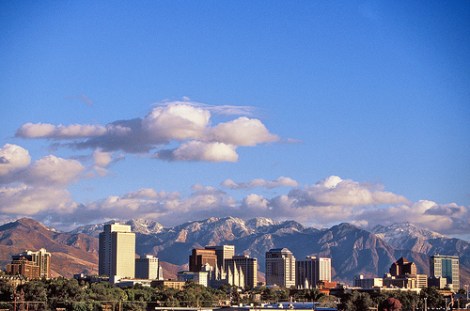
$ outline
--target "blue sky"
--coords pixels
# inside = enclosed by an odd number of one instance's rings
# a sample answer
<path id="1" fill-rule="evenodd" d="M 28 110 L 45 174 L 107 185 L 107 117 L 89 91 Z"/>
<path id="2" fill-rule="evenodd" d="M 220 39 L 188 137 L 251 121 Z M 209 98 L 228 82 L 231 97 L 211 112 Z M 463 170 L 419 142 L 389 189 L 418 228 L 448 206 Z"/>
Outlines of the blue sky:
<path id="1" fill-rule="evenodd" d="M 0 94 L 0 140 L 0 217 L 5 220 L 28 216 L 64 227 L 116 218 L 148 217 L 169 225 L 210 216 L 266 217 L 296 220 L 308 225 L 325 226 L 345 221 L 367 226 L 385 222 L 408 220 L 445 233 L 462 236 L 469 234 L 470 214 L 470 2 L 466 1 L 392 1 L 121 1 L 117 3 L 102 1 L 1 2 L 0 7 Z M 127 138 L 121 141 L 116 131 L 125 129 Z"/>

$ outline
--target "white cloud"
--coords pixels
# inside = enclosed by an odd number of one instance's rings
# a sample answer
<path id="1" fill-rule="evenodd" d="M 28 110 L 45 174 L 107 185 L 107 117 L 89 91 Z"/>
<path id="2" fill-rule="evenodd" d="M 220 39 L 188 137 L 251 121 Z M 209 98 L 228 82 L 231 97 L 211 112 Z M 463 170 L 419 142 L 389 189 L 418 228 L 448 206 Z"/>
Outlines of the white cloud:
<path id="1" fill-rule="evenodd" d="M 298 187 L 298 182 L 291 178 L 282 176 L 274 180 L 270 181 L 263 179 L 255 179 L 249 182 L 236 182 L 230 179 L 227 179 L 220 184 L 226 188 L 235 189 L 249 189 L 258 187 L 262 187 L 270 189 L 278 187 Z"/>
<path id="2" fill-rule="evenodd" d="M 98 149 L 94 151 L 93 156 L 94 162 L 96 166 L 105 167 L 107 167 L 112 161 L 112 153 L 108 152 L 104 152 L 99 149 Z"/>
<path id="3" fill-rule="evenodd" d="M 26 123 L 17 130 L 17 137 L 36 139 L 55 139 L 55 147 L 69 147 L 83 149 L 89 148 L 103 152 L 108 152 L 120 150 L 131 153 L 149 153 L 152 149 L 163 148 L 167 146 L 175 147 L 174 150 L 160 149 L 157 158 L 175 161 L 203 161 L 218 162 L 223 161 L 234 162 L 238 160 L 237 147 L 244 146 L 255 146 L 259 144 L 278 141 L 279 137 L 270 133 L 266 127 L 260 120 L 241 117 L 227 122 L 211 125 L 211 112 L 228 116 L 250 114 L 253 108 L 244 106 L 210 106 L 188 101 L 175 101 L 154 107 L 145 117 L 126 120 L 120 120 L 104 125 L 84 125 L 76 124 L 67 126 L 44 123 Z M 97 170 L 101 175 L 106 173 L 103 165 L 97 165 Z M 56 142 L 63 140 L 67 143 Z"/>
<path id="4" fill-rule="evenodd" d="M 304 189 L 297 189 L 290 192 L 289 196 L 295 197 L 299 206 L 306 205 L 323 206 L 333 205 L 352 206 L 390 204 L 405 203 L 409 201 L 404 197 L 390 192 L 382 191 L 378 186 L 363 184 L 350 180 L 343 180 L 339 177 L 335 176 L 330 177 Z"/>
<path id="5" fill-rule="evenodd" d="M 260 120 L 256 119 L 250 119 L 246 117 L 241 117 L 229 122 L 219 124 L 210 130 L 209 140 L 217 141 L 239 146 L 254 146 L 258 144 L 277 141 L 279 138 L 275 135 L 271 134 Z"/>
<path id="6" fill-rule="evenodd" d="M 26 123 L 19 128 L 16 134 L 18 137 L 29 138 L 43 138 L 64 139 L 81 138 L 88 137 L 101 136 L 105 134 L 107 130 L 104 126 L 98 125 L 86 125 L 74 124 L 66 126 L 62 125 L 54 125 L 46 123 Z"/>
<path id="7" fill-rule="evenodd" d="M 31 158 L 27 150 L 19 146 L 11 144 L 5 144 L 0 150 L 0 176 L 4 176 L 25 168 L 31 163 Z"/>
<path id="8" fill-rule="evenodd" d="M 51 187 L 30 186 L 23 184 L 11 187 L 0 187 L 0 213 L 11 214 L 26 216 L 31 216 L 43 213 L 52 213 L 56 212 L 63 213 L 70 213 L 76 208 L 77 204 L 72 201 L 70 197 L 70 193 L 66 190 L 61 188 Z"/>
<path id="9" fill-rule="evenodd" d="M 202 137 L 203 133 L 207 126 L 211 115 L 209 111 L 183 102 L 170 103 L 166 106 L 159 106 L 155 108 L 143 119 L 142 124 L 143 128 L 149 133 L 150 137 L 156 137 L 158 141 L 163 140 L 174 140 L 197 139 Z"/>
<path id="10" fill-rule="evenodd" d="M 93 153 L 93 157 L 94 165 L 93 167 L 96 172 L 101 176 L 105 176 L 108 172 L 106 168 L 113 160 L 112 153 L 110 152 L 105 152 L 100 149 L 96 149 Z"/>
<path id="11" fill-rule="evenodd" d="M 66 185 L 78 179 L 79 176 L 85 168 L 78 160 L 70 160 L 59 158 L 53 155 L 49 155 L 36 161 L 25 173 L 24 179 L 27 183 L 45 185 L 57 184 Z"/>
<path id="12" fill-rule="evenodd" d="M 269 202 L 267 199 L 260 195 L 256 194 L 251 194 L 249 195 L 243 199 L 242 204 L 242 209 L 247 210 L 247 209 L 251 210 L 252 213 L 254 211 L 259 212 L 265 212 L 269 210 Z"/>
<path id="13" fill-rule="evenodd" d="M 158 158 L 174 161 L 198 161 L 221 162 L 236 162 L 238 159 L 235 146 L 216 142 L 210 143 L 198 141 L 191 141 L 180 145 L 176 150 L 165 150 L 156 154 Z"/>

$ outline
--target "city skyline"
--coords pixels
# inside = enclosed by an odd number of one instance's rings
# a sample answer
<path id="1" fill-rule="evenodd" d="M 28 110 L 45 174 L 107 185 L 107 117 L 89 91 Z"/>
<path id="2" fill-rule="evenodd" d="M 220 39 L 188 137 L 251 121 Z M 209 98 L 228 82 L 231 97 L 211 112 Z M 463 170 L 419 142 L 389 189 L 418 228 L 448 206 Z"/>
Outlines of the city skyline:
<path id="1" fill-rule="evenodd" d="M 470 142 L 469 101 L 470 5 L 463 1 L 450 3 L 380 3 L 366 2 L 322 3 L 277 1 L 270 3 L 191 3 L 169 2 L 111 5 L 90 2 L 72 3 L 2 3 L 0 25 L 5 30 L 0 36 L 0 91 L 2 95 L 0 113 L 0 222 L 6 222 L 19 217 L 30 217 L 60 229 L 115 219 L 147 218 L 169 226 L 213 216 L 251 218 L 260 216 L 281 220 L 292 219 L 310 226 L 325 227 L 344 222 L 368 227 L 408 221 L 437 232 L 470 240 Z"/>

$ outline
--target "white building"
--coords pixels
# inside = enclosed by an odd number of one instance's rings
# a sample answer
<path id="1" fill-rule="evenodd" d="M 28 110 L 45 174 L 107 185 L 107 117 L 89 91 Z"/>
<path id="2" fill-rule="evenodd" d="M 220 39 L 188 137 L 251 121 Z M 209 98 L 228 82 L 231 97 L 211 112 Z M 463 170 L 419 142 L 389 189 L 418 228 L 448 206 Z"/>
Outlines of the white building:
<path id="1" fill-rule="evenodd" d="M 186 282 L 190 281 L 203 286 L 207 287 L 208 285 L 208 277 L 209 273 L 204 271 L 196 272 L 185 271 L 182 271 L 178 272 L 177 277 L 178 281 L 186 281 Z"/>
<path id="2" fill-rule="evenodd" d="M 161 267 L 159 263 L 159 259 L 151 255 L 146 255 L 139 258 L 135 259 L 135 277 L 142 279 L 152 279 L 163 280 L 163 272 Z"/>
<path id="3" fill-rule="evenodd" d="M 354 287 L 359 287 L 364 289 L 381 288 L 383 287 L 383 278 L 364 278 L 363 274 L 358 276 L 354 278 Z"/>
<path id="4" fill-rule="evenodd" d="M 120 278 L 135 278 L 135 233 L 131 232 L 131 226 L 117 223 L 104 225 L 104 231 L 99 234 L 99 274 L 109 276 L 110 280 L 116 280 Z"/>

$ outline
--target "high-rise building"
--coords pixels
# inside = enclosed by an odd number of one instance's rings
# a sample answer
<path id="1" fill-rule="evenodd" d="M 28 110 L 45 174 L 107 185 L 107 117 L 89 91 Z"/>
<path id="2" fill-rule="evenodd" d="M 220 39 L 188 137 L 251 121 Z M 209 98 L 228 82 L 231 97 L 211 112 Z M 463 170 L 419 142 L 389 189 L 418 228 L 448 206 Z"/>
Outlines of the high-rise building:
<path id="1" fill-rule="evenodd" d="M 192 249 L 192 253 L 189 257 L 189 270 L 192 272 L 198 272 L 203 271 L 208 269 L 207 264 L 214 270 L 218 268 L 216 251 L 213 249 Z"/>
<path id="2" fill-rule="evenodd" d="M 443 277 L 447 279 L 447 285 L 451 290 L 456 291 L 460 288 L 459 263 L 459 257 L 457 256 L 435 255 L 430 257 L 430 277 L 434 277 L 436 278 Z"/>
<path id="3" fill-rule="evenodd" d="M 321 257 L 309 256 L 304 260 L 300 260 L 296 261 L 296 287 L 308 289 L 315 288 L 320 281 L 331 282 L 331 258 Z"/>
<path id="4" fill-rule="evenodd" d="M 289 288 L 296 285 L 295 278 L 295 257 L 289 249 L 285 248 L 279 248 L 275 249 L 272 249 L 266 252 L 266 285 L 277 285 L 283 287 Z"/>
<path id="5" fill-rule="evenodd" d="M 135 277 L 142 279 L 154 279 L 163 280 L 163 272 L 161 267 L 159 263 L 159 259 L 151 255 L 147 255 L 135 259 Z"/>
<path id="6" fill-rule="evenodd" d="M 217 246 L 206 246 L 205 249 L 211 250 L 215 250 L 215 253 L 217 257 L 217 263 L 219 271 L 224 271 L 225 266 L 224 268 L 225 260 L 227 259 L 231 259 L 235 254 L 235 249 L 234 245 L 221 245 Z"/>
<path id="7" fill-rule="evenodd" d="M 39 267 L 39 278 L 46 278 L 46 279 L 50 278 L 51 254 L 47 252 L 45 248 L 42 248 L 36 251 L 27 250 L 19 254 L 11 256 L 13 260 L 20 260 L 20 258 L 25 258 L 33 263 Z"/>
<path id="8" fill-rule="evenodd" d="M 135 274 L 135 233 L 131 232 L 131 226 L 117 223 L 112 223 L 104 225 L 104 231 L 99 234 L 99 274 L 109 276 L 111 281 L 117 278 L 134 278 Z"/>
<path id="9" fill-rule="evenodd" d="M 231 258 L 225 260 L 225 266 L 227 279 L 229 284 L 249 289 L 254 288 L 257 284 L 257 276 L 258 268 L 257 259 L 245 255 L 243 256 L 234 256 Z"/>

